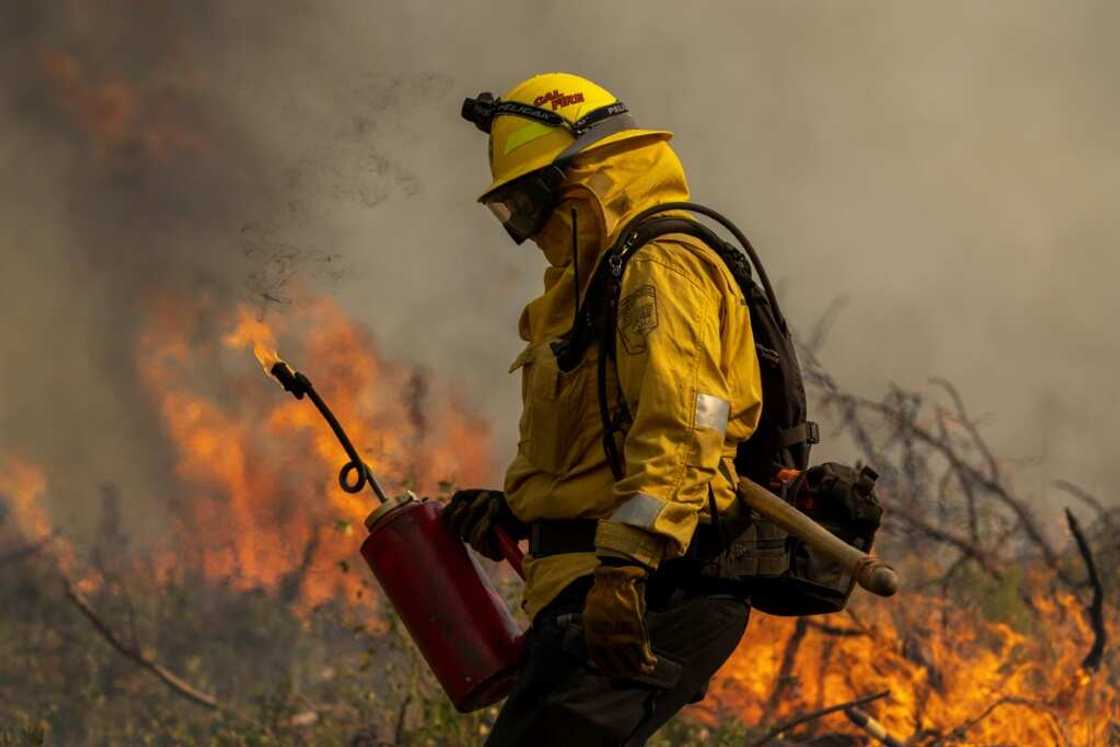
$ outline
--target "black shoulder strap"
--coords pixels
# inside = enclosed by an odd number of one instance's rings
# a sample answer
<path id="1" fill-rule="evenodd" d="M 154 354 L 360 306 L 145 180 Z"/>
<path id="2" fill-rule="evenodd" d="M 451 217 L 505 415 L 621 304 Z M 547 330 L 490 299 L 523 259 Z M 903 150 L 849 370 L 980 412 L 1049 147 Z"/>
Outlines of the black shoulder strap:
<path id="1" fill-rule="evenodd" d="M 768 277 L 753 247 L 745 236 L 731 221 L 712 209 L 689 201 L 659 204 L 641 212 L 629 221 L 613 244 L 604 254 L 590 282 L 585 301 L 571 331 L 553 345 L 560 370 L 574 370 L 593 341 L 599 343 L 597 380 L 598 402 L 603 428 L 603 447 L 616 481 L 624 476 L 624 466 L 618 439 L 631 418 L 618 384 L 618 410 L 612 415 L 607 390 L 609 361 L 616 360 L 615 335 L 623 274 L 629 261 L 642 247 L 663 235 L 679 233 L 695 237 L 715 251 L 727 265 L 748 299 L 752 267 L 760 280 L 776 321 L 784 334 L 788 335 L 788 326 L 781 312 Z M 652 216 L 671 211 L 688 211 L 704 215 L 718 222 L 734 235 L 745 251 L 740 251 L 706 226 L 695 220 L 678 216 Z"/>

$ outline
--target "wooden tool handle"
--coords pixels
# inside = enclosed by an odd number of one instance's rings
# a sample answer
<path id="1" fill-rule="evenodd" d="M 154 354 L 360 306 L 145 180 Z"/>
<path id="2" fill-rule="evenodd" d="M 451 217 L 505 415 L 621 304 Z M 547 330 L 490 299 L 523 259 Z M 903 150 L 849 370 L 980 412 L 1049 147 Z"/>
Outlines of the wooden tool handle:
<path id="1" fill-rule="evenodd" d="M 857 583 L 865 589 L 879 596 L 890 597 L 897 591 L 899 583 L 897 574 L 890 566 L 878 559 L 841 540 L 811 518 L 762 486 L 742 477 L 738 486 L 738 495 L 748 506 L 790 534 L 796 536 L 813 548 L 851 571 Z"/>

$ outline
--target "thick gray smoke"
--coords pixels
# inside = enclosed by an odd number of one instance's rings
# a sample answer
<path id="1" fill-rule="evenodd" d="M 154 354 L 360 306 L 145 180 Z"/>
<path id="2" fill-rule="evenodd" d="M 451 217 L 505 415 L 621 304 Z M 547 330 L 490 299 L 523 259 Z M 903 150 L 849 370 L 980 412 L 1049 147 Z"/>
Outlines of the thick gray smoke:
<path id="1" fill-rule="evenodd" d="M 1111 389 L 1120 357 L 1116 197 L 1120 183 L 1120 50 L 1114 42 L 1120 9 L 1112 2 L 783 3 L 305 2 L 101 3 L 0 1 L 0 219 L 0 319 L 0 449 L 17 449 L 63 473 L 79 499 L 110 478 L 138 496 L 165 468 L 151 413 L 135 406 L 129 356 L 143 295 L 153 287 L 251 300 L 269 314 L 285 314 L 288 288 L 300 281 L 330 294 L 374 329 L 388 352 L 459 382 L 466 396 L 492 415 L 503 458 L 513 447 L 519 386 L 505 371 L 518 349 L 516 314 L 539 286 L 542 261 L 531 246 L 514 247 L 474 199 L 487 180 L 484 136 L 457 117 L 462 96 L 506 88 L 533 72 L 568 69 L 600 81 L 626 101 L 642 124 L 672 129 L 695 196 L 739 221 L 759 247 L 795 325 L 807 330 L 837 297 L 846 300 L 822 357 L 843 384 L 874 396 L 889 382 L 922 388 L 931 375 L 953 380 L 984 423 L 998 453 L 1017 461 L 1043 501 L 1050 478 L 1069 475 L 1107 498 L 1119 475 L 1112 442 L 1120 408 Z"/>

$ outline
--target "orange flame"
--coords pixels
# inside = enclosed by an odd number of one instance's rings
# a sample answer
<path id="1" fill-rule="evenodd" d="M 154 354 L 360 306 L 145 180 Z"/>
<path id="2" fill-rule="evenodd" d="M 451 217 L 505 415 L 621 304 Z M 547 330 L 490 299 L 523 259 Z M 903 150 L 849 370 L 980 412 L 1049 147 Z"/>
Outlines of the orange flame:
<path id="1" fill-rule="evenodd" d="M 409 400 L 410 383 L 420 374 L 407 366 L 381 358 L 369 333 L 346 318 L 328 298 L 307 303 L 300 313 L 274 328 L 245 307 L 236 310 L 219 345 L 203 331 L 213 312 L 204 301 L 194 306 L 163 298 L 153 304 L 139 348 L 137 366 L 177 454 L 176 474 L 188 495 L 182 530 L 206 573 L 244 587 L 279 588 L 294 576 L 301 576 L 298 603 L 306 609 L 344 594 L 351 599 L 368 598 L 366 574 L 349 570 L 360 541 L 355 531 L 372 506 L 370 496 L 343 492 L 335 477 L 346 456 L 316 410 L 307 403 L 279 396 L 254 377 L 221 382 L 229 394 L 207 391 L 207 370 L 225 366 L 223 350 L 251 348 L 266 371 L 280 358 L 275 353 L 278 338 L 285 335 L 316 383 L 317 388 L 339 416 L 366 461 L 398 492 L 410 488 L 430 495 L 443 480 L 477 483 L 491 477 L 488 434 L 483 422 L 467 413 L 450 394 L 436 407 Z"/>
<path id="2" fill-rule="evenodd" d="M 750 724 L 777 723 L 797 713 L 850 700 L 879 690 L 890 690 L 890 696 L 869 707 L 891 734 L 905 742 L 917 735 L 947 735 L 967 724 L 967 729 L 944 744 L 1110 745 L 1109 722 L 1120 719 L 1120 698 L 1107 670 L 1090 675 L 1079 667 L 1093 640 L 1080 603 L 1070 594 L 1035 596 L 1033 603 L 1039 614 L 1036 629 L 1024 633 L 1006 624 L 986 621 L 976 609 L 962 609 L 946 599 L 911 593 L 889 603 L 857 604 L 859 624 L 841 614 L 819 619 L 845 635 L 806 625 L 778 702 L 768 714 L 766 706 L 777 685 L 783 659 L 795 635 L 796 621 L 756 614 L 737 652 L 713 681 L 708 699 L 691 713 L 709 724 L 730 716 Z M 861 734 L 840 715 L 827 722 L 827 730 Z M 1110 626 L 1116 626 L 1116 613 L 1112 608 Z"/>
<path id="3" fill-rule="evenodd" d="M 277 351 L 268 349 L 256 343 L 253 350 L 254 354 L 266 375 L 271 375 L 271 370 L 275 364 L 283 362 Z"/>
<path id="4" fill-rule="evenodd" d="M 200 132 L 187 126 L 192 118 L 190 109 L 173 88 L 149 83 L 139 85 L 118 75 L 108 80 L 94 80 L 74 55 L 45 48 L 40 55 L 40 69 L 56 106 L 69 120 L 74 127 L 85 134 L 94 144 L 98 158 L 113 155 L 127 157 L 134 153 L 156 162 L 163 162 L 180 154 L 198 154 L 205 150 L 206 140 Z"/>
<path id="5" fill-rule="evenodd" d="M 282 360 L 276 349 L 276 342 L 275 335 L 271 327 L 260 318 L 250 313 L 249 309 L 243 306 L 237 310 L 238 319 L 235 328 L 223 337 L 223 342 L 227 347 L 236 348 L 241 348 L 252 345 L 254 355 L 266 374 L 271 376 L 271 367 Z"/>
<path id="6" fill-rule="evenodd" d="M 92 592 L 102 583 L 99 574 L 82 568 L 77 559 L 73 546 L 66 538 L 58 536 L 45 505 L 47 486 L 46 475 L 40 467 L 11 455 L 0 455 L 0 501 L 6 504 L 15 520 L 16 527 L 24 539 L 32 543 L 47 543 L 46 552 L 53 560 L 57 568 L 83 592 Z"/>

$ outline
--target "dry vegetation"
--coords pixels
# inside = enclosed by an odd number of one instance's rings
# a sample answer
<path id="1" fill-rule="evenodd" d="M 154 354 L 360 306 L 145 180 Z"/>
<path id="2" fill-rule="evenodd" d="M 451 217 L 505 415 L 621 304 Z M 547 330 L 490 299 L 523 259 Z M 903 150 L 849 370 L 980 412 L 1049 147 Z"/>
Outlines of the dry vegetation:
<path id="1" fill-rule="evenodd" d="M 907 589 L 891 603 L 859 597 L 848 614 L 793 621 L 756 616 L 742 648 L 718 677 L 706 701 L 677 718 L 652 741 L 657 745 L 865 744 L 870 738 L 855 722 L 870 714 L 897 743 L 915 745 L 982 744 L 1120 745 L 1120 667 L 1106 637 L 1116 624 L 1117 511 L 1074 484 L 1060 483 L 1053 488 L 1070 499 L 1069 527 L 1058 531 L 1034 511 L 1035 501 L 1016 492 L 1011 470 L 992 453 L 952 385 L 936 380 L 926 394 L 893 389 L 880 400 L 863 399 L 842 389 L 824 370 L 811 347 L 802 350 L 818 416 L 880 471 L 882 498 L 890 511 L 878 551 L 903 571 Z M 134 549 L 118 517 L 126 499 L 103 487 L 98 537 L 86 547 L 70 544 L 62 524 L 40 511 L 43 492 L 65 488 L 46 484 L 35 467 L 9 460 L 0 487 L 4 510 L 0 526 L 0 744 L 255 744 L 467 745 L 480 743 L 496 710 L 461 716 L 453 712 L 392 614 L 375 602 L 376 589 L 357 556 L 357 539 L 347 521 L 307 537 L 300 561 L 267 582 L 244 583 L 235 567 L 216 574 L 186 551 L 173 560 Z M 306 602 L 310 574 L 344 575 L 333 597 Z M 353 548 L 353 561 L 309 562 L 323 541 Z M 861 709 L 835 709 L 865 696 Z M 505 578 L 511 599 L 517 584 Z"/>

